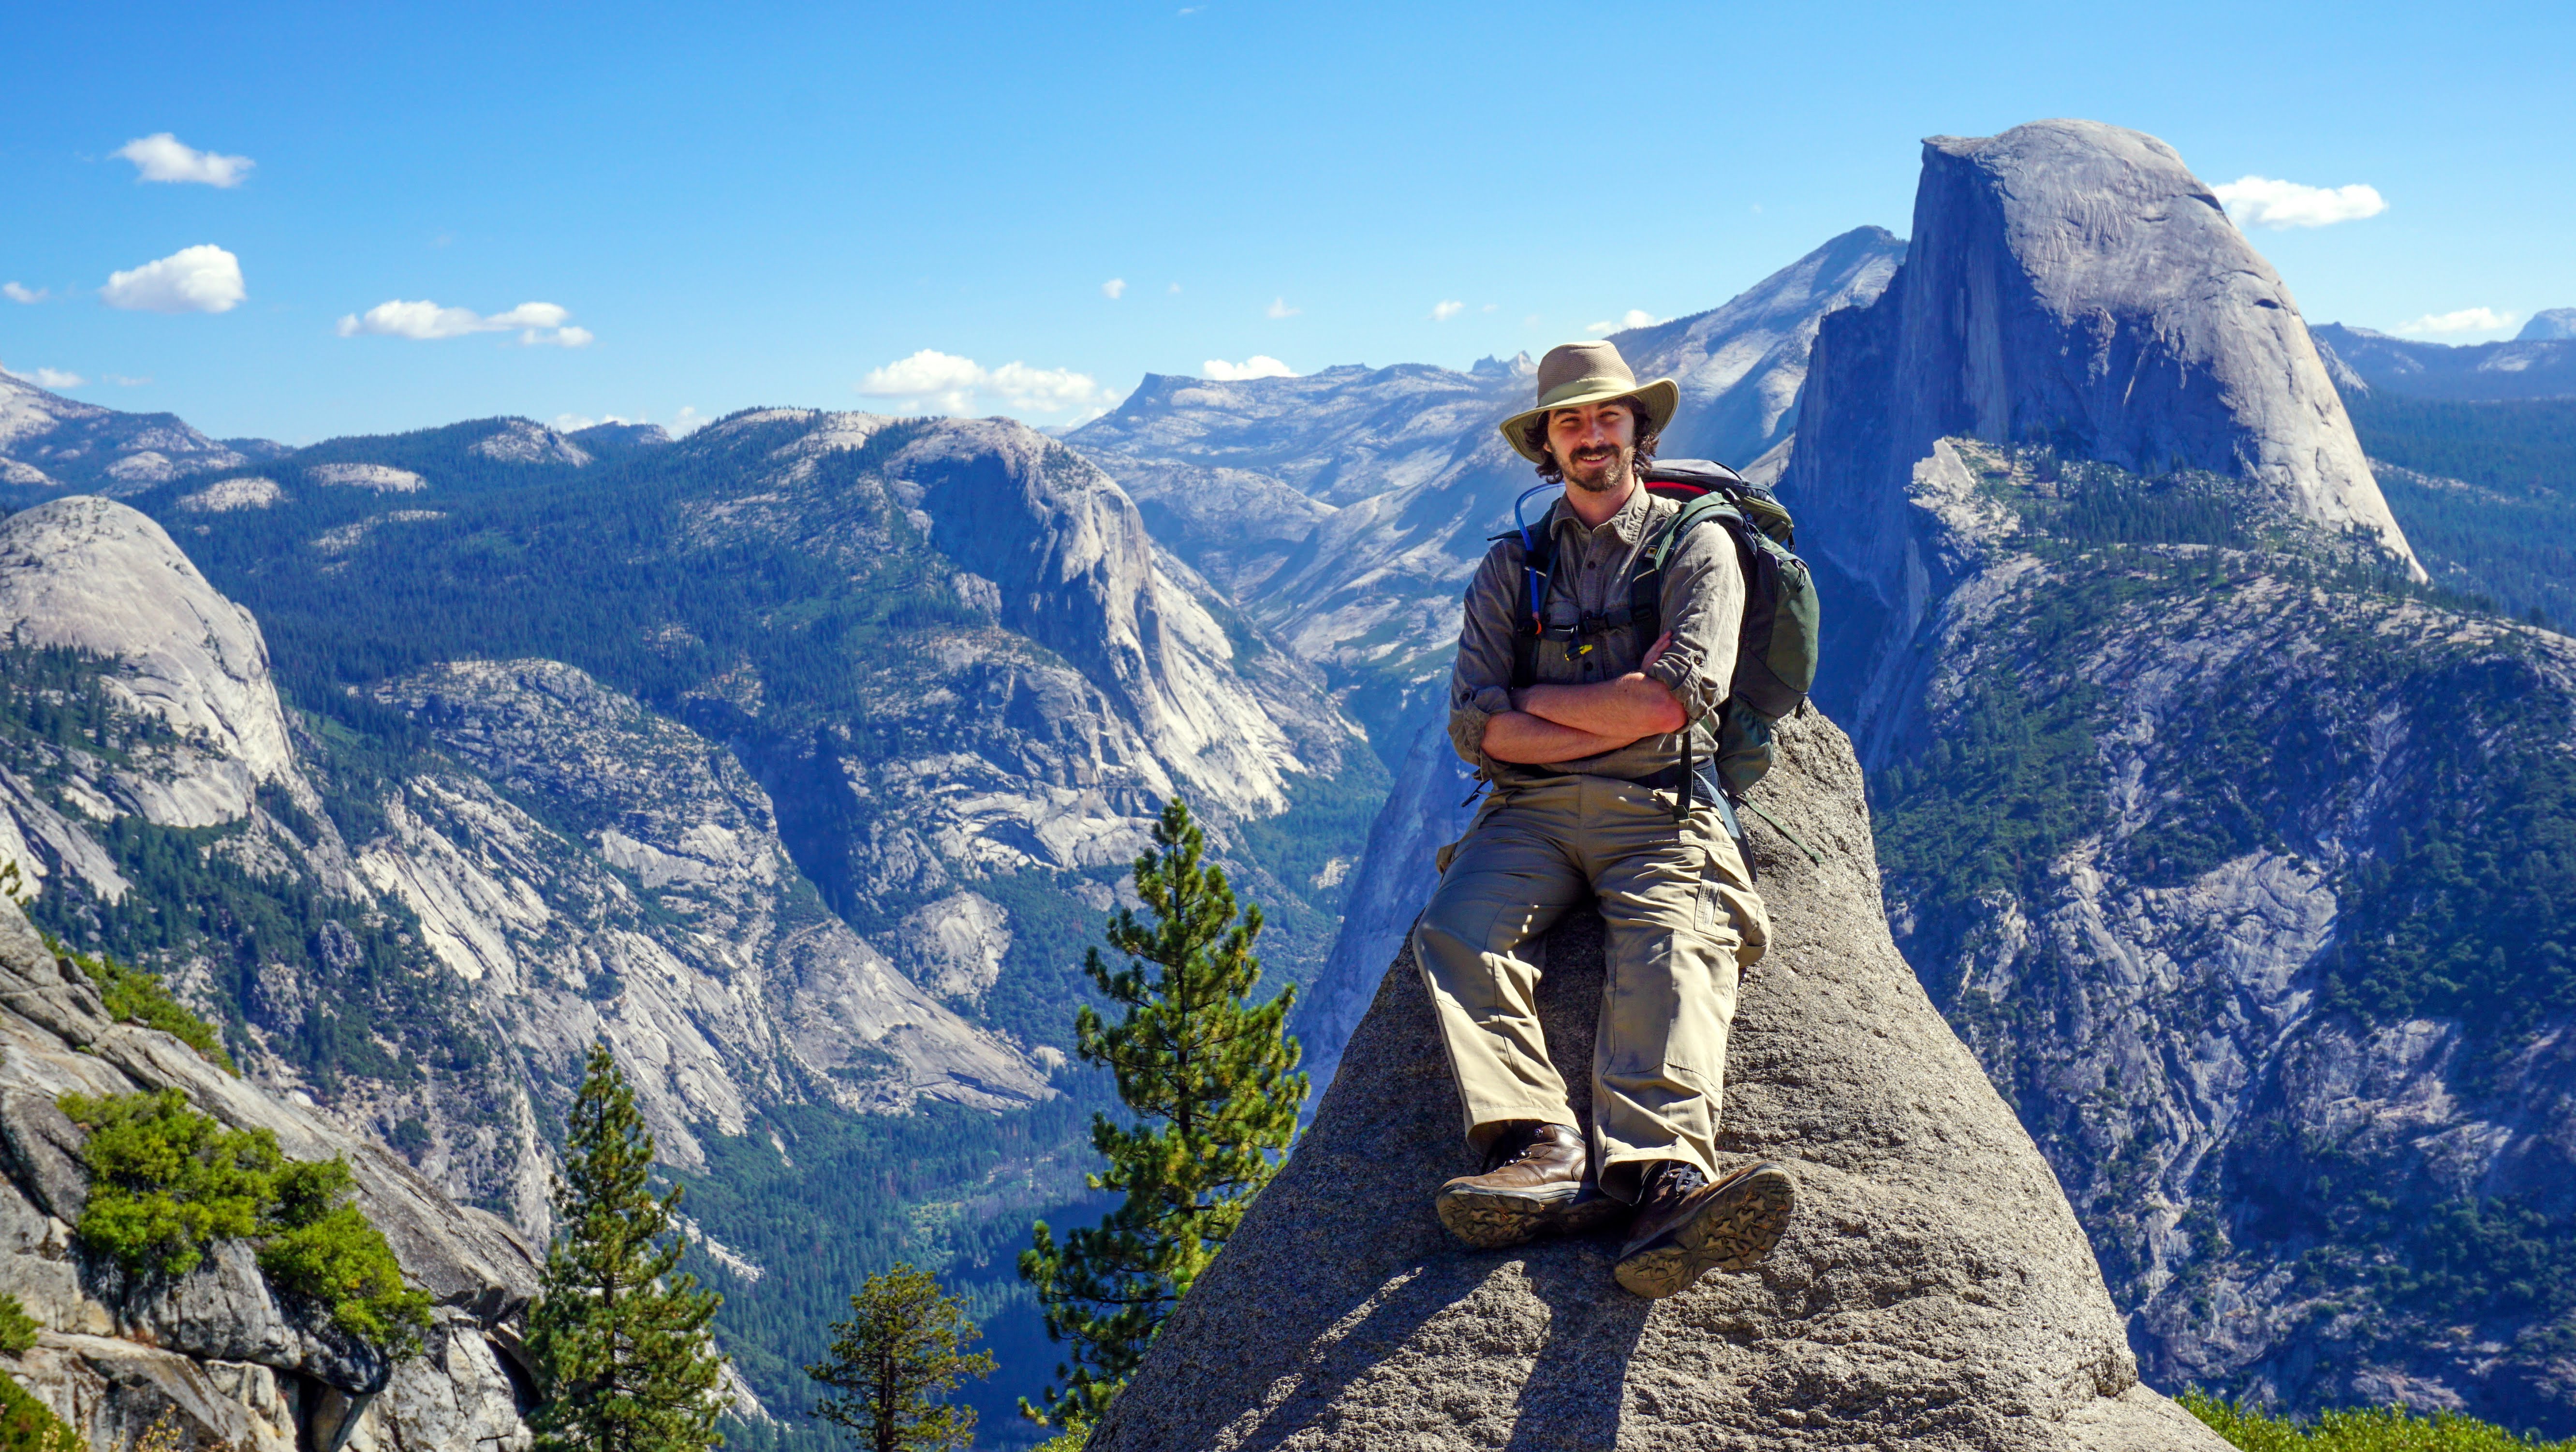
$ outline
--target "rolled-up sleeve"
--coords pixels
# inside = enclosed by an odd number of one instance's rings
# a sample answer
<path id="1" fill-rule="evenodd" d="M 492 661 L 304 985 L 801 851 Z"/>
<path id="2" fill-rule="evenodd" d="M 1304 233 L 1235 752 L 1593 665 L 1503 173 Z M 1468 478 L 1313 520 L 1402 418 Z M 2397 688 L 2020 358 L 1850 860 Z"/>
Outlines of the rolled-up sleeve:
<path id="1" fill-rule="evenodd" d="M 1514 600 L 1521 573 L 1514 553 L 1498 545 L 1487 554 L 1466 593 L 1460 640 L 1450 690 L 1449 734 L 1459 757 L 1482 773 L 1490 774 L 1494 766 L 1481 747 L 1490 717 L 1511 710 L 1509 689 L 1513 659 Z"/>
<path id="2" fill-rule="evenodd" d="M 1709 720 L 1729 695 L 1745 604 L 1745 585 L 1735 543 L 1723 525 L 1711 520 L 1692 529 L 1667 567 L 1661 593 L 1662 617 L 1673 638 L 1670 647 L 1644 672 L 1667 687 L 1692 721 Z"/>

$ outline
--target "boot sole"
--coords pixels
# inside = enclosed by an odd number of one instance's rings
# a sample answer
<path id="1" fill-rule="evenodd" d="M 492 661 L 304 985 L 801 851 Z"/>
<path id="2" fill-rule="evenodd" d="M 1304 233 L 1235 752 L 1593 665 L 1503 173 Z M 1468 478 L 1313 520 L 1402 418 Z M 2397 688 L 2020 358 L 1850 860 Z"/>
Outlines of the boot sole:
<path id="1" fill-rule="evenodd" d="M 1435 1201 L 1440 1223 L 1457 1239 L 1476 1249 L 1500 1249 L 1520 1244 L 1544 1234 L 1572 1233 L 1602 1223 L 1619 1206 L 1588 1182 L 1577 1189 L 1546 1195 L 1511 1194 L 1479 1190 L 1444 1190 Z"/>
<path id="2" fill-rule="evenodd" d="M 1621 1287 L 1645 1299 L 1662 1299 L 1684 1292 L 1711 1268 L 1733 1272 L 1748 1270 L 1769 1255 L 1782 1235 L 1795 1207 L 1795 1181 L 1784 1171 L 1767 1166 L 1746 1176 L 1671 1232 L 1669 1241 L 1621 1257 L 1613 1272 Z"/>

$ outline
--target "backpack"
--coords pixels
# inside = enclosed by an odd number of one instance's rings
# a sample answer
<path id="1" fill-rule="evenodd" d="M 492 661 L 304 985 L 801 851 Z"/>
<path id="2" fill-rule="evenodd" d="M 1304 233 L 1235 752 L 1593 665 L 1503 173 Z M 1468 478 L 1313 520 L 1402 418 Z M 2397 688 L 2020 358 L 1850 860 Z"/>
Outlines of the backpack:
<path id="1" fill-rule="evenodd" d="M 1731 835 L 1741 836 L 1731 808 L 1766 775 L 1773 759 L 1773 724 L 1797 710 L 1813 687 L 1818 657 L 1820 614 L 1812 572 L 1794 552 L 1794 520 L 1769 490 L 1749 483 L 1727 466 L 1702 459 L 1652 462 L 1643 478 L 1648 493 L 1677 501 L 1682 506 L 1638 554 L 1627 607 L 1588 613 L 1573 627 L 1548 628 L 1540 618 L 1555 550 L 1553 533 L 1533 537 L 1525 523 L 1519 529 L 1530 609 L 1515 630 L 1513 686 L 1534 685 L 1538 644 L 1543 637 L 1568 639 L 1633 624 L 1646 641 L 1661 633 L 1660 593 L 1664 568 L 1694 527 L 1714 521 L 1734 539 L 1747 593 L 1730 689 L 1718 724 L 1713 793 Z M 1690 756 L 1691 733 L 1686 730 L 1676 820 L 1685 820 L 1698 776 Z"/>

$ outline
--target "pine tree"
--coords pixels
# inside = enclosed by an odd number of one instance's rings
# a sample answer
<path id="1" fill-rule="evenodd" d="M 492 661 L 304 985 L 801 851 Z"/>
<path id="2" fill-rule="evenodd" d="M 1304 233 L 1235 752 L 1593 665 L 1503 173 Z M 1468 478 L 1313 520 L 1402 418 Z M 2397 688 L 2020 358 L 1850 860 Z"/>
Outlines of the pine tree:
<path id="1" fill-rule="evenodd" d="M 723 1297 L 696 1289 L 693 1276 L 673 1275 L 684 1245 L 672 1232 L 682 1186 L 656 1197 L 649 1185 L 656 1148 L 636 1107 L 633 1092 L 605 1044 L 593 1046 L 569 1120 L 566 1164 L 553 1189 L 557 1234 L 549 1249 L 539 1297 L 530 1309 L 528 1342 L 543 1402 L 532 1418 L 538 1452 L 697 1452 L 723 1444 L 715 1425 L 722 1365 L 707 1328 Z"/>
<path id="2" fill-rule="evenodd" d="M 1021 1255 L 1019 1272 L 1038 1292 L 1050 1338 L 1073 1348 L 1042 1409 L 1023 1399 L 1022 1414 L 1042 1424 L 1086 1424 L 1097 1419 L 1133 1373 L 1170 1310 L 1214 1258 L 1276 1168 L 1273 1154 L 1288 1147 L 1307 1091 L 1295 1042 L 1283 1033 L 1294 986 L 1259 1007 L 1245 1001 L 1261 970 L 1250 949 L 1263 924 L 1257 905 L 1238 906 L 1223 871 L 1203 862 L 1204 840 L 1182 802 L 1168 805 L 1135 867 L 1136 891 L 1154 916 L 1150 926 L 1123 908 L 1111 917 L 1106 937 L 1131 963 L 1113 974 L 1095 948 L 1084 969 L 1102 995 L 1126 1012 L 1114 1026 L 1087 1005 L 1076 1016 L 1080 1057 L 1112 1069 L 1121 1098 L 1144 1121 L 1129 1129 L 1095 1114 L 1091 1140 L 1109 1167 L 1087 1179 L 1093 1188 L 1125 1192 L 1126 1200 L 1095 1229 L 1070 1231 L 1060 1246 L 1043 1221 L 1033 1227 L 1034 1247 Z"/>
<path id="3" fill-rule="evenodd" d="M 997 1364 L 990 1352 L 961 1354 L 959 1348 L 981 1335 L 959 1301 L 946 1295 L 933 1275 L 901 1262 L 887 1272 L 872 1276 L 850 1300 L 852 1319 L 834 1323 L 829 1362 L 807 1366 L 807 1375 L 843 1393 L 817 1402 L 811 1413 L 858 1432 L 869 1452 L 949 1452 L 972 1447 L 976 1411 L 947 1404 L 944 1399 L 963 1375 L 988 1378 Z"/>

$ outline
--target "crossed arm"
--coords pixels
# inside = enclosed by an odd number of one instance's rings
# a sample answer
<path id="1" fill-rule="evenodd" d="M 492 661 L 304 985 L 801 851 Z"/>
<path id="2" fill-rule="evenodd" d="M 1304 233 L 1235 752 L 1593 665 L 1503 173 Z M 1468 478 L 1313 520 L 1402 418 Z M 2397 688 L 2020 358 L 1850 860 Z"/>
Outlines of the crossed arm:
<path id="1" fill-rule="evenodd" d="M 1522 764 L 1543 764 L 1581 759 L 1615 750 L 1641 738 L 1678 732 L 1686 720 L 1683 708 L 1665 685 L 1643 673 L 1671 643 L 1669 631 L 1649 648 L 1637 671 L 1609 680 L 1580 685 L 1539 685 L 1510 692 L 1514 709 L 1491 716 L 1487 722 L 1481 746 L 1493 760 Z"/>

